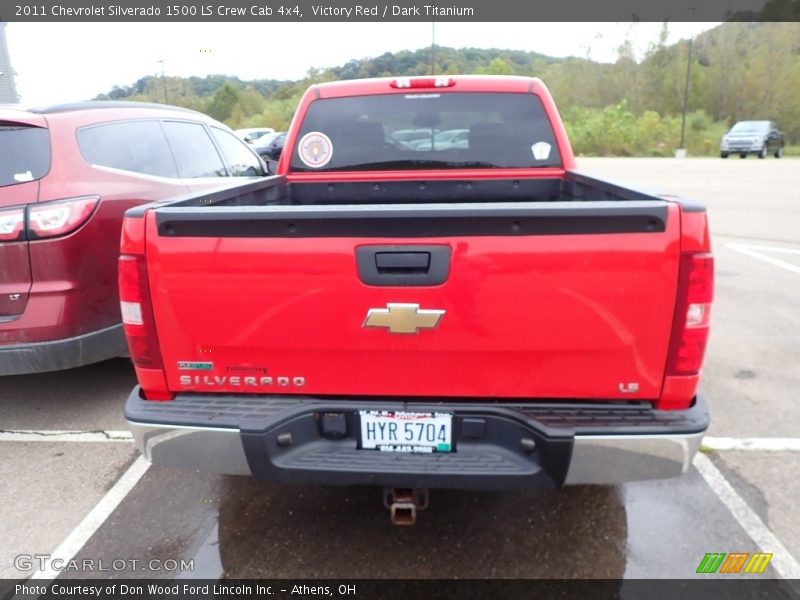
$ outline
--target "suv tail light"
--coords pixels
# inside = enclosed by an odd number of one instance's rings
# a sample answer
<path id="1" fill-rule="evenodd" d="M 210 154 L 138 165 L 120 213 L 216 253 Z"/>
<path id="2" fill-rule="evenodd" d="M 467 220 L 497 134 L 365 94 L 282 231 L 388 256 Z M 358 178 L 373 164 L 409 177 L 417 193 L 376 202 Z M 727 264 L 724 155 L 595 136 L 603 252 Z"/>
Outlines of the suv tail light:
<path id="1" fill-rule="evenodd" d="M 0 242 L 7 242 L 27 239 L 31 240 L 42 239 L 66 235 L 76 230 L 88 221 L 99 202 L 100 196 L 84 196 L 79 197 L 14 207 L 0 210 Z"/>
<path id="2" fill-rule="evenodd" d="M 163 369 L 156 332 L 153 312 L 150 300 L 147 270 L 144 256 L 121 255 L 119 261 L 119 280 L 120 302 L 123 324 L 132 361 L 136 367 L 148 369 Z"/>
<path id="3" fill-rule="evenodd" d="M 99 200 L 99 196 L 86 196 L 31 205 L 28 208 L 28 229 L 30 239 L 40 239 L 64 235 L 76 230 L 86 222 L 93 212 Z"/>
<path id="4" fill-rule="evenodd" d="M 10 209 L 0 210 L 0 241 L 17 241 L 23 237 L 25 217 L 24 208 L 20 207 Z"/>
<path id="5" fill-rule="evenodd" d="M 713 299 L 713 257 L 709 252 L 700 253 L 684 253 L 681 258 L 676 307 L 666 371 L 667 376 L 697 375 L 701 367 L 709 334 L 709 323 L 711 303 Z"/>

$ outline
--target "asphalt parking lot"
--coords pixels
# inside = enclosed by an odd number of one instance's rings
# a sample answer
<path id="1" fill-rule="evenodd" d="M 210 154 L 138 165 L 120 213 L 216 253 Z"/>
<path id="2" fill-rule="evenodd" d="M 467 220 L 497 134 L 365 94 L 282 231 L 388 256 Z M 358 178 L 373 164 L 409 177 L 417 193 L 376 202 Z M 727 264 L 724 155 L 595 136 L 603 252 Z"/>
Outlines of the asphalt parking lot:
<path id="1" fill-rule="evenodd" d="M 462 577 L 689 578 L 707 552 L 769 552 L 774 556 L 763 577 L 800 579 L 800 514 L 794 507 L 800 495 L 800 190 L 800 160 L 579 159 L 580 168 L 591 173 L 697 199 L 709 207 L 717 274 L 712 334 L 702 386 L 713 416 L 705 450 L 689 473 L 680 479 L 609 487 L 575 487 L 553 492 L 505 493 L 432 492 L 431 505 L 413 529 L 392 527 L 377 490 L 275 486 L 242 477 L 215 476 L 145 465 L 125 435 L 122 405 L 135 380 L 128 362 L 120 359 L 67 372 L 0 378 L 0 578 L 53 575 L 37 561 L 20 562 L 19 556 L 40 554 L 94 561 L 94 571 L 64 572 L 61 577 L 243 577 Z M 98 571 L 101 559 L 107 568 L 115 559 L 127 561 L 124 568 Z M 193 560 L 192 568 L 172 570 L 170 561 Z"/>

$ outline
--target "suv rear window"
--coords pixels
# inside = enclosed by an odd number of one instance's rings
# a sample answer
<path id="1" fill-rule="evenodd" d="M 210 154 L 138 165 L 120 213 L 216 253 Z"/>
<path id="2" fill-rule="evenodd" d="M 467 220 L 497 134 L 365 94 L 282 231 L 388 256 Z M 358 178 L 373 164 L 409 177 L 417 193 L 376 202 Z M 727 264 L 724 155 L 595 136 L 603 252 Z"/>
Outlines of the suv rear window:
<path id="1" fill-rule="evenodd" d="M 50 170 L 51 152 L 49 134 L 48 129 L 23 125 L 0 125 L 0 173 L 0 187 L 8 186 L 40 179 Z"/>
<path id="2" fill-rule="evenodd" d="M 447 92 L 374 95 L 317 100 L 310 105 L 302 125 L 291 163 L 292 171 L 408 169 L 549 167 L 562 165 L 553 132 L 540 99 L 531 93 L 467 93 Z"/>

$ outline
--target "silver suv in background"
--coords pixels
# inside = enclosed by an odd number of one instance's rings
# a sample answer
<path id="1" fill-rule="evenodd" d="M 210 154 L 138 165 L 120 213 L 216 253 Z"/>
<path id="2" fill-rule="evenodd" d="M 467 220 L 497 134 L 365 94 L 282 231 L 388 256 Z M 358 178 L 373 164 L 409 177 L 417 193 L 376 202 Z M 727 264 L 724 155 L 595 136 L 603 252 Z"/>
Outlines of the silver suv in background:
<path id="1" fill-rule="evenodd" d="M 745 158 L 749 154 L 756 154 L 761 160 L 772 154 L 777 158 L 781 158 L 783 154 L 784 143 L 784 136 L 771 121 L 739 121 L 723 135 L 720 146 L 720 156 L 725 159 L 731 154 L 739 154 L 741 158 Z"/>

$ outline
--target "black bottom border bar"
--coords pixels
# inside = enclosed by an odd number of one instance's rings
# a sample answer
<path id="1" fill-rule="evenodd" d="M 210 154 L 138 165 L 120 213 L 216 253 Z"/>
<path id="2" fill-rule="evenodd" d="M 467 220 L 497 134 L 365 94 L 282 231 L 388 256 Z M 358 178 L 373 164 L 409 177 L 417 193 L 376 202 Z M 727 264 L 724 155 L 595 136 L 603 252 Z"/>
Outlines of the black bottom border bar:
<path id="1" fill-rule="evenodd" d="M 546 600 L 555 599 L 629 600 L 633 599 L 730 600 L 791 600 L 800 598 L 800 580 L 763 579 L 757 576 L 689 579 L 570 580 L 470 579 L 453 580 L 429 579 L 295 579 L 238 579 L 234 580 L 172 579 L 110 579 L 107 572 L 96 579 L 73 579 L 64 575 L 56 581 L 36 580 L 0 580 L 0 600 L 44 598 L 45 599 L 77 600 L 83 598 L 106 600 L 128 599 L 133 600 L 197 600 L 209 598 L 260 599 L 271 598 L 275 600 L 321 598 L 371 600 L 453 600 L 529 598 Z"/>

